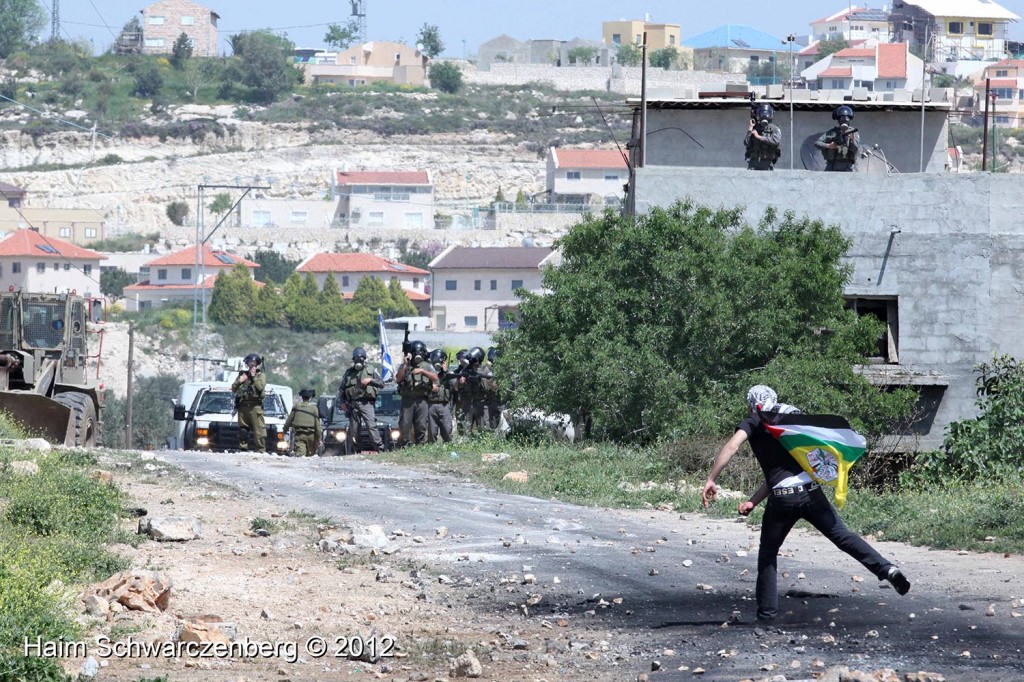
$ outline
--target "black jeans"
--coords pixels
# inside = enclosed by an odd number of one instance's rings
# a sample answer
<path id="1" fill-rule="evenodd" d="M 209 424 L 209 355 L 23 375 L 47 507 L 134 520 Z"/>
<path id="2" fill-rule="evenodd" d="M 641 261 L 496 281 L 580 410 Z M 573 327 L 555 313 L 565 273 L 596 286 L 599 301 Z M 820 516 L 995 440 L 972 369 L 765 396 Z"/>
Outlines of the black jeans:
<path id="1" fill-rule="evenodd" d="M 761 621 L 771 621 L 775 619 L 778 609 L 777 559 L 779 549 L 796 522 L 801 519 L 806 520 L 839 548 L 861 563 L 864 567 L 881 580 L 885 578 L 889 569 L 893 564 L 884 558 L 862 538 L 848 529 L 832 507 L 822 488 L 806 492 L 798 492 L 776 497 L 770 490 L 762 523 L 758 556 L 758 572 L 756 584 L 757 618 Z"/>

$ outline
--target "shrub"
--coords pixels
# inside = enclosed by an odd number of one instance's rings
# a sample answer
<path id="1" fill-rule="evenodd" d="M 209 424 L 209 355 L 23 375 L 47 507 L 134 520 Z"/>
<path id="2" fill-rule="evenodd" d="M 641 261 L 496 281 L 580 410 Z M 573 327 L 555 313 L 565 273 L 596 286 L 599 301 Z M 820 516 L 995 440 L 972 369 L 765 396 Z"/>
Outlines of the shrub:
<path id="1" fill-rule="evenodd" d="M 463 76 L 461 70 L 454 64 L 450 62 L 442 62 L 431 65 L 429 72 L 429 79 L 432 87 L 449 94 L 454 94 L 459 92 L 463 87 Z"/>
<path id="2" fill-rule="evenodd" d="M 177 200 L 169 203 L 166 208 L 166 212 L 167 216 L 172 223 L 177 226 L 182 226 L 189 214 L 190 208 L 188 202 Z"/>

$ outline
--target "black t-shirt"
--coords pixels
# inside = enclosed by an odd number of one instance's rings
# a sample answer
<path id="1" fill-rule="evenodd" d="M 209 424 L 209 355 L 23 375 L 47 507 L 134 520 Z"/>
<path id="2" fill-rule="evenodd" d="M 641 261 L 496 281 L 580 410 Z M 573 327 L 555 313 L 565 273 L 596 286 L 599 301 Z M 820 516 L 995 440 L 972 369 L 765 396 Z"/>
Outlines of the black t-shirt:
<path id="1" fill-rule="evenodd" d="M 774 487 L 784 479 L 802 473 L 803 470 L 800 465 L 778 441 L 763 426 L 760 415 L 750 415 L 737 426 L 737 430 L 742 430 L 747 434 L 751 448 L 758 462 L 762 469 L 770 487 Z"/>

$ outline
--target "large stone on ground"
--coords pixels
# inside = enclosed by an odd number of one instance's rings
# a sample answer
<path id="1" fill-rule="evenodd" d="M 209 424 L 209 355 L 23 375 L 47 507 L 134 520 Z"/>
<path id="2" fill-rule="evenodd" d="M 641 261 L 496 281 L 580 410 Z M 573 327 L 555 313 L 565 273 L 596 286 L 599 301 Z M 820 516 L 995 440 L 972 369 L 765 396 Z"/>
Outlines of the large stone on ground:
<path id="1" fill-rule="evenodd" d="M 483 675 L 482 665 L 471 650 L 468 650 L 458 657 L 449 661 L 449 673 L 451 677 L 479 678 Z"/>
<path id="2" fill-rule="evenodd" d="M 199 539 L 201 535 L 201 523 L 195 517 L 173 516 L 169 517 L 157 517 L 139 520 L 139 534 L 145 534 L 155 540 L 165 542 L 178 542 Z"/>
<path id="3" fill-rule="evenodd" d="M 117 603 L 129 610 L 135 610 L 153 613 L 157 613 L 167 609 L 172 585 L 170 580 L 157 573 L 146 571 L 126 571 L 114 575 L 93 588 L 93 593 L 110 603 Z"/>

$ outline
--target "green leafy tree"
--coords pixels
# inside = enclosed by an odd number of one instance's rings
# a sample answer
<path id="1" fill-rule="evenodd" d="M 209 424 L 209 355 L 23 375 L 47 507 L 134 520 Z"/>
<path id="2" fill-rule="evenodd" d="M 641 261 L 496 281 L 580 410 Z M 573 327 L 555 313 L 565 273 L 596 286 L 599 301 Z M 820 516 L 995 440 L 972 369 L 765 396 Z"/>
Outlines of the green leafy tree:
<path id="1" fill-rule="evenodd" d="M 835 38 L 820 41 L 818 45 L 818 61 L 832 54 L 850 46 L 849 42 L 844 38 L 840 36 Z"/>
<path id="2" fill-rule="evenodd" d="M 410 299 L 407 293 L 397 278 L 392 278 L 388 285 L 388 292 L 392 303 L 391 307 L 384 313 L 388 317 L 393 317 L 414 316 L 418 314 L 417 308 Z"/>
<path id="3" fill-rule="evenodd" d="M 910 474 L 933 484 L 938 484 L 955 480 L 998 480 L 1005 477 L 1019 475 L 1021 444 L 1024 440 L 1024 365 L 1015 358 L 1005 355 L 994 357 L 991 362 L 979 364 L 976 368 L 978 417 L 956 421 L 949 424 L 942 449 L 919 455 Z"/>
<path id="4" fill-rule="evenodd" d="M 207 207 L 209 211 L 215 215 L 219 216 L 231 209 L 234 203 L 230 195 L 224 191 L 215 195 L 213 200 Z"/>
<path id="5" fill-rule="evenodd" d="M 836 227 L 768 210 L 756 228 L 743 223 L 741 209 L 715 211 L 686 201 L 630 219 L 608 212 L 601 217 L 587 216 L 560 241 L 563 264 L 544 273 L 544 295 L 523 292 L 518 327 L 503 334 L 504 361 L 517 368 L 517 401 L 542 409 L 567 413 L 582 422 L 590 433 L 619 440 L 642 442 L 691 434 L 722 435 L 744 414 L 746 389 L 754 383 L 771 383 L 784 398 L 809 412 L 836 412 L 846 415 L 866 434 L 882 434 L 894 418 L 907 414 L 914 397 L 906 391 L 883 392 L 852 370 L 875 345 L 881 325 L 844 308 L 843 288 L 850 271 L 841 261 L 850 243 Z"/>
<path id="6" fill-rule="evenodd" d="M 432 63 L 429 69 L 429 79 L 432 87 L 445 93 L 450 94 L 456 94 L 461 90 L 464 84 L 462 71 L 454 64 L 450 62 Z"/>
<path id="7" fill-rule="evenodd" d="M 652 68 L 661 68 L 665 70 L 671 69 L 677 65 L 680 57 L 678 50 L 675 47 L 670 46 L 653 51 L 650 55 L 649 61 Z"/>
<path id="8" fill-rule="evenodd" d="M 324 331 L 335 331 L 341 328 L 343 321 L 343 309 L 346 304 L 337 280 L 332 274 L 328 274 L 318 297 L 318 302 Z"/>
<path id="9" fill-rule="evenodd" d="M 166 208 L 166 214 L 169 220 L 175 225 L 182 226 L 189 215 L 190 209 L 189 204 L 184 201 L 177 200 L 169 203 Z"/>
<path id="10" fill-rule="evenodd" d="M 278 252 L 269 250 L 257 250 L 252 259 L 259 266 L 255 274 L 257 280 L 263 282 L 273 282 L 279 284 L 283 284 L 295 270 L 300 261 L 287 259 Z"/>
<path id="11" fill-rule="evenodd" d="M 164 78 L 156 64 L 151 63 L 147 63 L 136 69 L 133 94 L 142 98 L 151 98 L 157 96 L 163 87 L 164 83 Z"/>
<path id="12" fill-rule="evenodd" d="M 417 35 L 417 44 L 420 48 L 421 53 L 428 57 L 429 59 L 433 59 L 444 51 L 444 45 L 441 39 L 438 26 L 424 23 Z"/>
<path id="13" fill-rule="evenodd" d="M 351 301 L 352 305 L 360 305 L 372 311 L 376 315 L 376 310 L 391 310 L 394 304 L 387 287 L 379 278 L 371 276 L 364 276 L 360 280 L 353 294 Z"/>
<path id="14" fill-rule="evenodd" d="M 313 274 L 308 272 L 303 277 L 297 272 L 293 272 L 286 282 L 283 288 L 284 308 L 285 317 L 290 327 L 296 331 L 323 331 L 328 329 L 320 310 L 320 288 Z"/>
<path id="15" fill-rule="evenodd" d="M 588 46 L 578 46 L 568 50 L 568 57 L 570 64 L 589 65 L 593 64 L 594 60 L 600 51 L 597 48 Z"/>
<path id="16" fill-rule="evenodd" d="M 630 44 L 622 44 L 618 46 L 616 53 L 616 61 L 623 66 L 636 67 L 642 65 L 642 50 L 637 46 Z"/>
<path id="17" fill-rule="evenodd" d="M 790 69 L 789 65 L 776 60 L 772 61 L 752 62 L 748 65 L 746 73 L 748 78 L 761 78 L 759 79 L 773 78 L 780 82 L 789 79 Z"/>
<path id="18" fill-rule="evenodd" d="M 209 319 L 219 324 L 247 324 L 252 313 L 256 306 L 257 295 L 256 288 L 247 268 L 244 264 L 238 263 L 229 271 L 220 273 L 216 279 L 207 312 Z"/>
<path id="19" fill-rule="evenodd" d="M 46 15 L 42 7 L 37 0 L 0 0 L 0 59 L 5 59 L 13 53 L 27 48 L 35 42 L 39 32 L 46 23 Z"/>
<path id="20" fill-rule="evenodd" d="M 353 44 L 359 39 L 359 23 L 354 19 L 343 25 L 333 23 L 328 25 L 328 29 L 324 37 L 324 42 L 328 45 L 340 50 L 345 50 Z"/>
<path id="21" fill-rule="evenodd" d="M 124 287 L 136 283 L 137 279 L 136 276 L 121 268 L 103 268 L 100 274 L 100 289 L 103 294 L 109 297 L 122 297 Z"/>
<path id="22" fill-rule="evenodd" d="M 170 61 L 173 67 L 177 70 L 183 70 L 187 61 L 191 59 L 193 54 L 193 41 L 186 33 L 182 32 L 176 39 L 172 47 L 172 54 Z"/>
<path id="23" fill-rule="evenodd" d="M 276 287 L 269 283 L 264 286 L 258 288 L 256 303 L 254 310 L 250 318 L 250 324 L 261 327 L 277 327 L 282 325 L 284 321 L 284 302 Z"/>
<path id="24" fill-rule="evenodd" d="M 283 93 L 291 91 L 300 80 L 301 74 L 293 65 L 291 56 L 295 45 L 290 41 L 265 30 L 237 35 L 233 37 L 231 43 L 236 55 L 240 60 L 240 71 L 243 84 L 250 88 L 254 98 L 258 103 L 267 104 L 274 102 Z"/>

